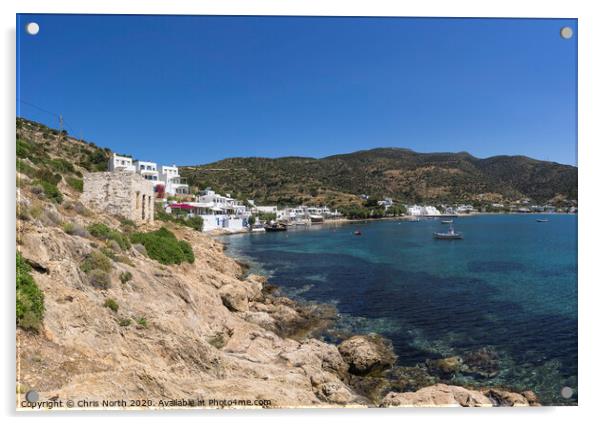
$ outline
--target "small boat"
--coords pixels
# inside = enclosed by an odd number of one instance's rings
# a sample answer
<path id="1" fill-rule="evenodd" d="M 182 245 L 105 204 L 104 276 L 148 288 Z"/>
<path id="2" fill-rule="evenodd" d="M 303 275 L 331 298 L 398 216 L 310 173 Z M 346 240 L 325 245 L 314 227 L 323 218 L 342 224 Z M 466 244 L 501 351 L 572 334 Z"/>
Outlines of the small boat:
<path id="1" fill-rule="evenodd" d="M 453 224 L 450 224 L 448 231 L 447 233 L 435 232 L 434 231 L 433 236 L 435 239 L 446 240 L 452 240 L 463 239 L 463 234 L 460 232 L 456 232 L 453 227 Z"/>
<path id="2" fill-rule="evenodd" d="M 452 224 L 453 222 L 453 220 L 441 220 L 441 224 Z"/>
<path id="3" fill-rule="evenodd" d="M 549 220 L 545 218 L 539 218 L 535 220 L 538 222 L 548 222 Z"/>
<path id="4" fill-rule="evenodd" d="M 359 230 L 356 230 L 352 233 L 357 236 L 361 236 L 362 234 L 363 233 Z"/>
<path id="5" fill-rule="evenodd" d="M 285 231 L 287 230 L 287 226 L 283 224 L 273 224 L 271 225 L 265 226 L 265 231 L 270 232 L 274 232 Z"/>
<path id="6" fill-rule="evenodd" d="M 319 223 L 324 222 L 324 217 L 321 215 L 315 215 L 311 214 L 313 215 L 309 215 L 310 221 L 313 223 Z"/>

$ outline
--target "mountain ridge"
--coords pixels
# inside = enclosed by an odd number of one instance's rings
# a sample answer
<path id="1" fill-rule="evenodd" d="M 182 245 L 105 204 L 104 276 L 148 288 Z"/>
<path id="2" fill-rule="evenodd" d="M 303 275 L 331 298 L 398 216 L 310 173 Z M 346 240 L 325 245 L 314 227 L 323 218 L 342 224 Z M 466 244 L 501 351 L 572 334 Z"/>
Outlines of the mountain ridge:
<path id="1" fill-rule="evenodd" d="M 467 152 L 443 152 L 421 153 L 406 148 L 384 147 L 327 156 L 322 158 L 291 156 L 276 158 L 254 157 L 232 157 L 206 164 L 180 167 L 184 176 L 188 178 L 190 183 L 201 188 L 207 186 L 266 202 L 287 203 L 302 203 L 316 200 L 336 206 L 349 201 L 349 197 L 357 197 L 363 194 L 374 196 L 388 196 L 404 202 L 420 202 L 427 201 L 453 203 L 457 202 L 502 201 L 530 198 L 538 202 L 545 202 L 555 199 L 577 199 L 577 167 L 549 161 L 538 160 L 522 155 L 498 155 L 486 158 L 478 158 Z"/>

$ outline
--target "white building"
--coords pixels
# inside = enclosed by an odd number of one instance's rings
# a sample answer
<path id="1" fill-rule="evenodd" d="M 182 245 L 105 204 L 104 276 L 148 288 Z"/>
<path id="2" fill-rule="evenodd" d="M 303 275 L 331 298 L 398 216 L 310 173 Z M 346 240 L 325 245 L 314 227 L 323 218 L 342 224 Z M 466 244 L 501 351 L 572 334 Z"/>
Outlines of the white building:
<path id="1" fill-rule="evenodd" d="M 228 196 L 223 196 L 208 188 L 196 195 L 195 202 L 188 202 L 184 204 L 171 204 L 186 210 L 190 216 L 199 216 L 203 218 L 203 227 L 202 231 L 206 232 L 218 229 L 223 229 L 229 231 L 243 231 L 247 225 L 250 214 L 247 210 L 246 206 L 240 201 Z M 172 207 L 168 206 L 166 210 L 168 213 Z"/>
<path id="2" fill-rule="evenodd" d="M 258 213 L 277 214 L 278 210 L 277 206 L 256 206 L 252 208 L 252 212 L 254 213 Z"/>
<path id="3" fill-rule="evenodd" d="M 159 168 L 155 162 L 134 160 L 129 157 L 113 154 L 109 161 L 108 167 L 109 171 L 129 171 L 138 173 L 145 179 L 152 182 L 156 197 L 161 198 L 166 193 L 170 195 L 183 194 L 189 193 L 188 186 L 183 178 L 180 177 L 178 169 L 175 165 L 171 166 L 162 166 Z"/>
<path id="4" fill-rule="evenodd" d="M 170 166 L 160 166 L 159 180 L 165 183 L 165 192 L 171 195 L 180 194 L 189 194 L 189 188 L 187 183 L 185 179 L 180 176 L 178 168 L 174 165 Z"/>
<path id="5" fill-rule="evenodd" d="M 137 171 L 133 164 L 133 160 L 131 157 L 121 156 L 113 153 L 109 161 L 108 167 L 108 171 Z"/>
<path id="6" fill-rule="evenodd" d="M 393 199 L 391 198 L 384 198 L 383 200 L 379 201 L 378 200 L 378 205 L 381 206 L 385 207 L 385 211 L 389 208 L 394 205 Z"/>
<path id="7" fill-rule="evenodd" d="M 474 211 L 474 207 L 471 205 L 467 205 L 461 204 L 463 205 L 459 205 L 456 209 L 456 212 L 459 214 L 469 214 L 473 212 Z"/>
<path id="8" fill-rule="evenodd" d="M 154 186 L 159 182 L 159 173 L 157 168 L 157 164 L 153 162 L 135 160 L 133 164 L 137 173 L 141 175 L 147 180 L 152 181 Z"/>
<path id="9" fill-rule="evenodd" d="M 287 208 L 278 211 L 277 216 L 279 220 L 288 221 L 294 223 L 298 223 L 312 221 L 316 222 L 340 217 L 343 215 L 338 210 L 332 211 L 328 206 L 311 206 L 299 205 L 301 206 Z"/>
<path id="10" fill-rule="evenodd" d="M 425 206 L 414 205 L 407 207 L 407 211 L 408 215 L 413 216 L 440 216 L 441 214 L 437 208 L 433 206 Z"/>

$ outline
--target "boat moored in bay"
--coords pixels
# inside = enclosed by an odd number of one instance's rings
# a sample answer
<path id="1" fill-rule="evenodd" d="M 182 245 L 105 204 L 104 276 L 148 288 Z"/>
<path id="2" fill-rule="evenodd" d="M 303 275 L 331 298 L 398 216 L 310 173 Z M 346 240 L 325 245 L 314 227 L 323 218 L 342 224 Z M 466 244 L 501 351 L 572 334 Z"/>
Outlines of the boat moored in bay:
<path id="1" fill-rule="evenodd" d="M 456 232 L 453 227 L 453 224 L 450 224 L 448 231 L 444 233 L 440 232 L 434 232 L 432 236 L 436 239 L 443 240 L 454 240 L 463 239 L 463 234 L 460 232 Z"/>
<path id="2" fill-rule="evenodd" d="M 274 232 L 285 231 L 287 230 L 287 226 L 284 224 L 280 223 L 276 223 L 274 224 L 273 224 L 265 226 L 265 231 L 268 232 Z"/>

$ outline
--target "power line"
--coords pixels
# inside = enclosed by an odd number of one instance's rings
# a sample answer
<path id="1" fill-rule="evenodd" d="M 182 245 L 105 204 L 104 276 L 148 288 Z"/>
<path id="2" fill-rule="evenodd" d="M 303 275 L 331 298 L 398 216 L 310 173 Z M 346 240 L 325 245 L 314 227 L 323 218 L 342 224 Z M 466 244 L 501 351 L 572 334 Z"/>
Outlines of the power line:
<path id="1" fill-rule="evenodd" d="M 63 117 L 61 114 L 50 111 L 32 103 L 21 99 L 17 99 L 18 102 L 22 103 L 47 114 L 51 115 L 59 120 L 59 124 L 60 130 L 63 130 L 63 127 L 68 128 L 71 134 L 75 136 L 76 131 Z"/>

